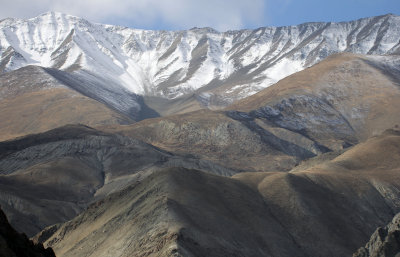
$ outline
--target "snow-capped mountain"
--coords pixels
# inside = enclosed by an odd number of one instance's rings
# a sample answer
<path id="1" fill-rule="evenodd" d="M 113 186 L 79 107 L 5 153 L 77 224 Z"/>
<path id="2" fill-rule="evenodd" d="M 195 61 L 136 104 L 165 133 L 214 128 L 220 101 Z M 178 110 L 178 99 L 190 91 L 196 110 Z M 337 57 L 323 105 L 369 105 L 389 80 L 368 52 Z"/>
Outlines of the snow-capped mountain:
<path id="1" fill-rule="evenodd" d="M 59 13 L 50 12 L 32 19 L 24 20 L 8 18 L 0 21 L 0 72 L 5 72 L 29 65 L 37 65 L 49 68 L 66 76 L 72 76 L 74 81 L 79 84 L 88 84 L 92 88 L 81 91 L 95 91 L 97 86 L 108 92 L 119 91 L 116 95 L 125 94 L 151 96 L 173 99 L 194 94 L 200 103 L 207 106 L 211 103 L 225 105 L 235 100 L 251 95 L 293 73 L 299 71 L 316 63 L 333 53 L 345 51 L 366 54 L 400 54 L 400 17 L 392 14 L 339 23 L 310 23 L 286 27 L 265 27 L 253 30 L 245 30 L 218 32 L 210 28 L 197 28 L 181 31 L 154 31 L 91 23 L 84 19 Z M 113 99 L 110 104 L 118 105 L 120 101 Z"/>

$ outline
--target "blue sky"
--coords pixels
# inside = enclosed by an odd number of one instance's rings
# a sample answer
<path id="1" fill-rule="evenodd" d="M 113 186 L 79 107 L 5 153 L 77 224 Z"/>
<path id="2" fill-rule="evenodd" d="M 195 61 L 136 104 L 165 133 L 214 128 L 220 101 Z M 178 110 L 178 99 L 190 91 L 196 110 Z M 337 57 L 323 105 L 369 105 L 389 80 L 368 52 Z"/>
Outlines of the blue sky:
<path id="1" fill-rule="evenodd" d="M 218 30 L 223 31 L 231 29 L 254 28 L 266 26 L 279 26 L 294 25 L 306 22 L 321 21 L 346 21 L 366 17 L 392 13 L 400 15 L 400 0 L 333 0 L 329 1 L 319 0 L 68 0 L 0 0 L 0 19 L 8 17 L 30 18 L 49 11 L 57 11 L 85 18 L 91 21 L 146 29 L 160 29 L 171 30 L 188 29 L 194 27 L 212 27 Z"/>
<path id="2" fill-rule="evenodd" d="M 390 13 L 400 15 L 400 0 L 335 0 L 331 1 L 317 0 L 304 0 L 300 1 L 292 0 L 282 0 L 280 1 L 268 1 L 265 11 L 266 17 L 265 22 L 274 26 L 283 26 L 296 24 L 313 21 L 347 21 L 365 17 L 374 16 Z"/>

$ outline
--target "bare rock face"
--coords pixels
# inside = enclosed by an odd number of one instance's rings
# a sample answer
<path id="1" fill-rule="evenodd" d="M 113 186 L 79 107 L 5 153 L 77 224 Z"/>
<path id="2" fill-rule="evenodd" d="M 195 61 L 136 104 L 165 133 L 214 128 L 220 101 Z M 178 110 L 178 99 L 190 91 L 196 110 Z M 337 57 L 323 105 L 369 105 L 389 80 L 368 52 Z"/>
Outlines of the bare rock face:
<path id="1" fill-rule="evenodd" d="M 54 251 L 50 248 L 45 249 L 41 243 L 35 244 L 27 238 L 26 234 L 21 234 L 14 230 L 14 229 L 8 222 L 7 218 L 0 208 L 0 256 L 5 257 L 55 257 Z"/>
<path id="2" fill-rule="evenodd" d="M 369 242 L 365 246 L 360 248 L 357 252 L 353 254 L 353 257 L 400 257 L 400 214 L 399 212 L 388 225 L 384 227 L 380 227 L 373 233 Z"/>

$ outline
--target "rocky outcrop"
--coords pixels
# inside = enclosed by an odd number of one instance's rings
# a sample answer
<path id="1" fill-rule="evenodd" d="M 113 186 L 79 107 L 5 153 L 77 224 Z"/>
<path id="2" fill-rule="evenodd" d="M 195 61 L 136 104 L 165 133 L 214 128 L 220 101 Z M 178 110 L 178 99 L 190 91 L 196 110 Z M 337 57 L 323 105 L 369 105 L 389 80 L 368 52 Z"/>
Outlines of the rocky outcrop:
<path id="1" fill-rule="evenodd" d="M 35 244 L 31 241 L 28 238 L 25 234 L 21 234 L 16 231 L 8 222 L 7 218 L 0 208 L 0 256 L 5 257 L 55 257 L 54 251 L 50 248 L 44 248 L 41 243 Z"/>
<path id="2" fill-rule="evenodd" d="M 400 214 L 397 214 L 393 219 L 387 226 L 383 227 L 379 227 L 372 235 L 369 242 L 365 246 L 360 248 L 357 252 L 353 254 L 353 257 L 400 257 Z"/>

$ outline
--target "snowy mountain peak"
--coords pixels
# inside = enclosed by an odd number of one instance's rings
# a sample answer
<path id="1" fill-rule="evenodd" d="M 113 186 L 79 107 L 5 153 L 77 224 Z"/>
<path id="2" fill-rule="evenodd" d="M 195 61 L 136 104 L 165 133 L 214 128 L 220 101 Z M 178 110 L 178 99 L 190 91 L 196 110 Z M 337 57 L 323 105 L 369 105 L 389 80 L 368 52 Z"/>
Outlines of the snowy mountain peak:
<path id="1" fill-rule="evenodd" d="M 316 22 L 284 27 L 265 27 L 252 30 L 243 30 L 219 32 L 211 28 L 195 28 L 183 31 L 158 31 L 144 30 L 92 23 L 82 18 L 55 12 L 49 12 L 28 20 L 6 19 L 0 22 L 0 72 L 14 70 L 27 65 L 35 65 L 67 71 L 69 75 L 88 79 L 93 87 L 103 87 L 110 91 L 117 89 L 135 94 L 173 99 L 195 94 L 203 105 L 225 105 L 233 101 L 253 94 L 287 76 L 312 65 L 334 53 L 341 52 L 349 52 L 367 54 L 400 54 L 400 17 L 392 14 L 367 18 L 349 22 L 331 23 Z"/>

